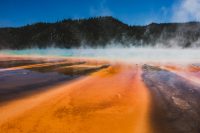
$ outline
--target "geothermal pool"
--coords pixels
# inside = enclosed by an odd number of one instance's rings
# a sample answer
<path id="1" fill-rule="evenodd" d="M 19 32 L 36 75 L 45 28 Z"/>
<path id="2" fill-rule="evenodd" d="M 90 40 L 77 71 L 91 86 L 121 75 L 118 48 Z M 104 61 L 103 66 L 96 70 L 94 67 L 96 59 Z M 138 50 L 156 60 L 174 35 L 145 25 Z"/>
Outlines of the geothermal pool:
<path id="1" fill-rule="evenodd" d="M 71 57 L 75 57 L 79 58 L 82 57 L 99 59 L 112 60 L 118 60 L 136 63 L 136 62 L 140 62 L 144 63 L 153 61 L 154 62 L 160 62 L 164 63 L 169 62 L 181 62 L 179 61 L 186 62 L 192 62 L 197 63 L 200 59 L 199 49 L 192 48 L 190 49 L 185 49 L 175 48 L 171 49 L 157 48 L 153 48 L 149 47 L 145 48 L 136 48 L 132 47 L 130 48 L 111 48 L 101 49 L 103 48 L 97 49 L 63 49 L 55 48 L 39 49 L 35 49 L 15 50 L 4 50 L 0 51 L 0 54 L 22 55 L 50 56 Z"/>
<path id="2" fill-rule="evenodd" d="M 200 57 L 198 50 L 190 49 L 175 50 L 157 49 L 103 49 L 99 50 L 95 49 L 81 49 L 77 50 L 55 49 L 48 49 L 44 50 L 34 49 L 29 50 L 13 51 L 9 50 L 0 52 L 0 132 L 5 133 L 25 133 L 29 132 L 40 133 L 46 132 L 51 133 L 115 133 L 188 133 L 199 133 L 200 129 Z"/>

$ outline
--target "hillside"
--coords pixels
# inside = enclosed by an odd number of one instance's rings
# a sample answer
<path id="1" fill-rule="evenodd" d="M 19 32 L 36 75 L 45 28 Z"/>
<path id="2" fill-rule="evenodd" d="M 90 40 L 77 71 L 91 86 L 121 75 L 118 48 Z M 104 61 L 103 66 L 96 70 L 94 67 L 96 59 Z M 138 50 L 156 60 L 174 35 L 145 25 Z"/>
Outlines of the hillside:
<path id="1" fill-rule="evenodd" d="M 36 47 L 41 48 L 51 47 L 68 48 L 76 48 L 81 46 L 100 47 L 104 47 L 107 45 L 112 43 L 117 44 L 121 44 L 124 46 L 135 45 L 133 46 L 148 45 L 153 45 L 160 44 L 166 47 L 170 47 L 176 45 L 183 47 L 190 47 L 195 45 L 200 46 L 199 42 L 200 32 L 200 22 L 178 23 L 169 23 L 159 24 L 153 23 L 146 26 L 130 26 L 112 17 L 97 17 L 85 19 L 80 19 L 74 20 L 68 19 L 61 21 L 53 23 L 36 23 L 31 25 L 27 25 L 22 27 L 12 28 L 0 28 L 0 49 L 20 49 Z"/>

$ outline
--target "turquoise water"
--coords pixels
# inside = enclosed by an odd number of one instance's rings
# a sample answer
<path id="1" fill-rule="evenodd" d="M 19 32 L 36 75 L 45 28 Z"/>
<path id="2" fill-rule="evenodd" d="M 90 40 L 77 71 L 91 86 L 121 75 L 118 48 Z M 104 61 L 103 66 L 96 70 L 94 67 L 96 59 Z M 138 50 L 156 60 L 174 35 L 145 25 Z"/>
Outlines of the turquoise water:
<path id="1" fill-rule="evenodd" d="M 2 50 L 1 49 L 0 54 L 22 55 L 32 55 L 47 56 L 51 56 L 72 57 L 81 57 L 107 59 L 114 60 L 118 60 L 132 62 L 132 61 L 137 62 L 144 62 L 148 61 L 159 62 L 200 62 L 200 50 L 198 49 L 164 49 L 144 48 L 121 48 L 111 49 L 113 48 L 105 49 L 66 49 L 50 48 L 48 49 L 35 49 L 15 50 Z"/>

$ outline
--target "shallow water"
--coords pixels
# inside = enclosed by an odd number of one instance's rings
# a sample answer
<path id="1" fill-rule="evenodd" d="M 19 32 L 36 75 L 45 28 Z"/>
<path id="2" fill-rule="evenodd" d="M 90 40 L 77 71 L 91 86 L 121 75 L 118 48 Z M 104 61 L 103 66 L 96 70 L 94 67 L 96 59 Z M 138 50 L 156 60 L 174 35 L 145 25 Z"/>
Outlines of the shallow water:
<path id="1" fill-rule="evenodd" d="M 186 63 L 187 62 L 192 63 L 196 63 L 200 62 L 200 58 L 199 49 L 173 49 L 143 48 L 118 48 L 98 49 L 65 49 L 53 48 L 49 48 L 47 49 L 35 49 L 15 50 L 4 50 L 0 51 L 0 54 L 22 55 L 31 55 L 48 56 L 52 56 L 73 57 L 80 57 L 104 59 L 118 60 L 123 61 L 142 63 L 151 62 L 156 62 L 160 63 L 173 62 L 173 63 L 180 62 Z"/>
<path id="2" fill-rule="evenodd" d="M 164 133 L 191 132 L 198 133 L 200 120 L 199 109 L 200 91 L 200 80 L 199 75 L 200 69 L 199 65 L 198 50 L 174 50 L 130 49 L 96 50 L 92 49 L 76 50 L 59 49 L 53 53 L 53 49 L 37 50 L 33 50 L 11 51 L 13 50 L 1 51 L 0 59 L 4 64 L 0 71 L 0 97 L 3 98 L 0 104 L 0 132 L 13 132 L 17 133 L 25 132 L 53 132 L 51 133 L 62 132 L 97 133 L 100 132 L 108 133 L 112 132 L 119 133 Z M 181 62 L 187 64 L 186 66 L 174 64 L 165 64 L 161 65 L 158 63 L 168 61 Z M 95 58 L 108 59 L 103 61 L 87 59 L 86 57 Z M 68 58 L 48 57 L 53 55 L 64 57 L 82 57 L 80 58 Z M 158 62 L 153 64 L 148 65 L 150 61 Z M 13 55 L 29 55 L 31 56 L 11 56 Z M 146 64 L 135 64 L 140 61 Z M 39 58 L 31 55 L 41 55 Z M 188 61 L 194 61 L 191 65 Z M 75 75 L 75 79 L 70 77 Z M 110 54 L 107 58 L 106 54 Z M 118 60 L 121 62 L 114 62 Z"/>

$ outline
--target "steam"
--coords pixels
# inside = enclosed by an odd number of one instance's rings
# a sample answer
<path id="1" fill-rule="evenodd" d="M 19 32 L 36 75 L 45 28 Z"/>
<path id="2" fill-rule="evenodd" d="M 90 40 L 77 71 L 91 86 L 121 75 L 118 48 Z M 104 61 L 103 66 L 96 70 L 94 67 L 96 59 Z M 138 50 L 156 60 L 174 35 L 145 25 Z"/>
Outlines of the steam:
<path id="1" fill-rule="evenodd" d="M 6 50 L 0 51 L 0 54 L 24 55 L 54 56 L 67 57 L 88 58 L 100 59 L 114 61 L 121 61 L 131 63 L 196 63 L 200 62 L 200 57 L 199 50 L 197 49 L 181 49 L 177 48 L 171 49 L 164 48 L 164 49 L 160 48 L 144 47 L 131 47 L 127 48 L 117 47 L 110 48 L 112 47 L 108 48 L 104 48 L 106 49 L 101 48 L 95 49 L 88 48 L 80 49 L 61 49 L 57 48 L 39 49 L 35 49 L 15 50 Z"/>
<path id="2" fill-rule="evenodd" d="M 179 3 L 174 6 L 173 12 L 172 21 L 177 22 L 182 22 L 195 21 L 199 21 L 200 19 L 200 0 L 179 0 Z"/>

